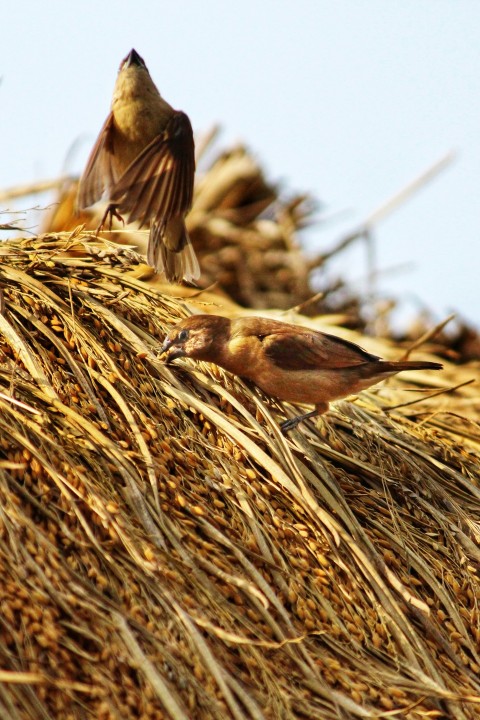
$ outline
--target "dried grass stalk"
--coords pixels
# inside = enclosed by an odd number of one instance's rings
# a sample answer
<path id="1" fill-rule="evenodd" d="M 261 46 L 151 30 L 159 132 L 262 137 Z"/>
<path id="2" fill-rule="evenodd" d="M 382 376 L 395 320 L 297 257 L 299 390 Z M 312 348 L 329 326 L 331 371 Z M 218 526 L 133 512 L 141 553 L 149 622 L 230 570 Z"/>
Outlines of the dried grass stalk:
<path id="1" fill-rule="evenodd" d="M 442 374 L 411 373 L 406 380 L 394 379 L 352 401 L 339 402 L 328 415 L 284 439 L 277 428 L 282 412 L 275 402 L 215 367 L 184 362 L 171 371 L 156 356 L 167 327 L 188 311 L 189 301 L 168 296 L 132 275 L 132 251 L 114 247 L 83 233 L 7 243 L 1 249 L 5 308 L 0 320 L 0 541 L 2 624 L 0 650 L 0 708 L 2 717 L 19 718 L 241 718 L 478 717 L 480 698 L 479 538 L 480 497 L 478 391 L 471 384 L 446 392 L 473 377 L 474 367 L 448 365 Z M 348 337 L 387 357 L 395 356 L 388 341 L 368 340 L 351 332 Z M 384 412 L 410 398 L 412 385 L 419 403 Z M 322 320 L 294 316 L 319 328 Z"/>

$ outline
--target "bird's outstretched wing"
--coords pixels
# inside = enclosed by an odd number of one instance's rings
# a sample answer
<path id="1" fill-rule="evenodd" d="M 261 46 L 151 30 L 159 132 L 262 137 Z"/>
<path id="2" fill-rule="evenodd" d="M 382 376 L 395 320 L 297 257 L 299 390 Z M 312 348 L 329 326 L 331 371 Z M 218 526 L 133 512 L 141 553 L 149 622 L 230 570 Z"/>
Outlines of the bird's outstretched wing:
<path id="1" fill-rule="evenodd" d="M 195 167 L 193 133 L 189 117 L 179 110 L 173 114 L 164 131 L 154 138 L 132 162 L 117 182 L 110 195 L 110 202 L 115 205 L 121 214 L 127 213 L 129 222 L 137 220 L 141 226 L 150 223 L 160 225 L 166 225 L 170 219 L 186 215 L 192 204 Z"/>
<path id="2" fill-rule="evenodd" d="M 76 205 L 79 210 L 90 206 L 99 201 L 106 190 L 111 191 L 118 179 L 115 170 L 113 162 L 114 149 L 113 142 L 113 125 L 114 121 L 112 112 L 107 117 L 89 157 L 86 167 L 80 181 L 77 197 Z"/>

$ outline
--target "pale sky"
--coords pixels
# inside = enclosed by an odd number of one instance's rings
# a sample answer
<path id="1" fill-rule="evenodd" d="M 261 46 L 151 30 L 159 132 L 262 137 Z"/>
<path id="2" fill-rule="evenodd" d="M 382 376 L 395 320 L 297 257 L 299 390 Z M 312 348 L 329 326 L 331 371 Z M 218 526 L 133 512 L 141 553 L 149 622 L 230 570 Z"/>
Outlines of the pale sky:
<path id="1" fill-rule="evenodd" d="M 370 212 L 452 148 L 457 154 L 456 161 L 375 229 L 378 269 L 409 265 L 399 272 L 384 275 L 379 287 L 385 295 L 403 298 L 412 310 L 424 304 L 440 319 L 453 309 L 480 325 L 480 209 L 480 2 L 476 0 L 247 0 L 240 3 L 215 0 L 165 2 L 155 1 L 77 2 L 20 0 L 2 4 L 0 59 L 0 188 L 60 176 L 72 145 L 81 138 L 77 151 L 68 160 L 67 171 L 79 174 L 108 110 L 119 61 L 134 47 L 143 57 L 160 91 L 173 106 L 187 112 L 196 131 L 205 131 L 217 122 L 223 126 L 222 146 L 241 139 L 256 153 L 270 180 L 281 181 L 286 191 L 309 191 L 324 203 L 324 211 L 333 215 L 329 223 L 310 229 L 303 238 L 306 248 L 316 253 L 331 246 L 348 230 L 358 225 Z M 360 250 L 342 256 L 337 271 L 361 288 L 366 273 L 365 254 Z"/>

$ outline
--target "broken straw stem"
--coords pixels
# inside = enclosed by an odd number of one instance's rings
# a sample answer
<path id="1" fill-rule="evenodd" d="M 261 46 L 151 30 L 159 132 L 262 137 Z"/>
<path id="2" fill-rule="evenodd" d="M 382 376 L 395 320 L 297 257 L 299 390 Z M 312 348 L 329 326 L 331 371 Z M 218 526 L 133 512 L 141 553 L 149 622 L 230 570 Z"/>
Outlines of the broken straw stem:
<path id="1" fill-rule="evenodd" d="M 456 155 L 455 151 L 450 150 L 409 183 L 370 213 L 359 227 L 351 231 L 334 246 L 331 250 L 321 254 L 311 260 L 309 264 L 311 269 L 320 266 L 331 257 L 344 249 L 358 238 L 367 237 L 375 225 L 382 221 L 385 217 L 393 212 L 423 186 L 453 162 Z"/>

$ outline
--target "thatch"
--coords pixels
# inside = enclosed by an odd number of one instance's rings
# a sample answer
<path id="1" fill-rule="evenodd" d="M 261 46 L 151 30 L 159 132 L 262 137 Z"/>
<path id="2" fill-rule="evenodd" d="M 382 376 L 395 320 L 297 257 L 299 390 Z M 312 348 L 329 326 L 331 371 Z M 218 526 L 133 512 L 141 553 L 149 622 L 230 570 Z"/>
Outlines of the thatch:
<path id="1" fill-rule="evenodd" d="M 75 183 L 62 181 L 59 206 L 43 225 L 43 236 L 0 245 L 0 559 L 1 565 L 0 718 L 18 719 L 235 718 L 480 718 L 480 549 L 480 406 L 477 363 L 451 364 L 478 357 L 478 332 L 463 322 L 455 336 L 433 325 L 422 316 L 399 343 L 364 337 L 364 301 L 324 270 L 331 250 L 309 261 L 298 243 L 298 229 L 311 220 L 312 202 L 301 196 L 284 200 L 246 149 L 238 146 L 200 172 L 188 225 L 202 267 L 202 290 L 164 285 L 129 247 L 118 247 L 87 232 L 99 222 L 95 210 L 72 216 Z M 330 331 L 336 322 L 358 330 L 332 329 L 383 357 L 447 358 L 442 373 L 409 373 L 335 405 L 328 414 L 283 437 L 277 423 L 295 412 L 213 366 L 182 361 L 168 369 L 157 355 L 167 327 L 192 310 L 232 315 L 259 312 Z M 108 238 L 144 249 L 146 233 L 132 234 L 117 226 Z"/>
<path id="2" fill-rule="evenodd" d="M 189 233 L 201 266 L 200 286 L 205 287 L 213 284 L 235 302 L 250 308 L 288 308 L 310 299 L 312 295 L 309 278 L 311 267 L 298 242 L 297 231 L 311 216 L 315 204 L 306 196 L 296 196 L 280 201 L 278 189 L 268 182 L 259 164 L 244 146 L 239 146 L 220 154 L 205 171 L 197 173 L 193 206 L 186 220 Z M 42 231 L 48 233 L 70 230 L 83 223 L 87 229 L 96 229 L 103 214 L 104 208 L 87 209 L 78 215 L 73 212 L 77 186 L 76 182 L 66 181 L 61 186 L 58 200 L 52 211 L 43 222 Z M 126 233 L 121 224 L 114 220 L 112 233 L 102 235 L 118 243 L 135 244 L 145 255 L 148 231 L 134 233 L 131 225 Z"/>
<path id="3" fill-rule="evenodd" d="M 442 373 L 411 373 L 336 405 L 329 414 L 284 438 L 277 427 L 285 412 L 275 402 L 215 367 L 183 361 L 168 369 L 156 355 L 168 326 L 188 312 L 189 300 L 178 300 L 135 278 L 135 257 L 84 234 L 10 242 L 2 247 L 0 332 L 1 566 L 0 716 L 7 718 L 149 718 L 472 718 L 480 716 L 480 549 L 479 390 L 472 385 L 431 397 L 476 376 L 474 366 L 448 366 Z M 350 332 L 348 337 L 385 356 L 398 356 L 390 342 L 362 338 Z M 295 318 L 322 328 L 322 319 Z M 429 357 L 421 347 L 414 357 Z"/>

